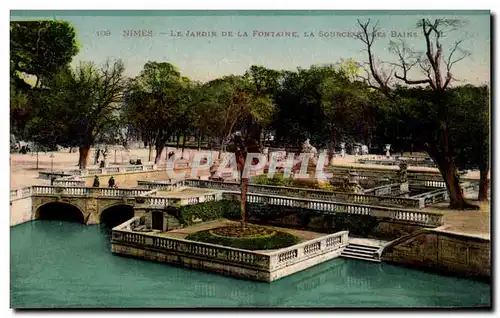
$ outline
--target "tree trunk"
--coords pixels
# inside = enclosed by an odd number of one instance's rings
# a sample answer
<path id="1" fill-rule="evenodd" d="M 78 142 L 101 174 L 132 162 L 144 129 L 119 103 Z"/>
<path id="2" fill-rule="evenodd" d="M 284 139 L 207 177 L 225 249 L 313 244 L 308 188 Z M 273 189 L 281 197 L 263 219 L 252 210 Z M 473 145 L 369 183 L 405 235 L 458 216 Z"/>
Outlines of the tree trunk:
<path id="1" fill-rule="evenodd" d="M 80 146 L 79 149 L 79 160 L 78 164 L 80 169 L 86 169 L 87 165 L 88 156 L 89 154 L 90 146 Z"/>
<path id="2" fill-rule="evenodd" d="M 489 164 L 490 163 L 486 162 L 480 166 L 480 178 L 479 187 L 478 200 L 481 201 L 488 201 L 489 180 L 488 179 L 489 168 Z"/>
<path id="3" fill-rule="evenodd" d="M 158 164 L 161 158 L 161 156 L 162 152 L 165 147 L 165 142 L 162 140 L 156 142 L 155 147 L 156 152 L 154 164 Z"/>
<path id="4" fill-rule="evenodd" d="M 327 166 L 330 166 L 334 156 L 334 141 L 333 136 L 329 143 L 328 159 Z"/>
<path id="5" fill-rule="evenodd" d="M 176 150 L 178 150 L 180 142 L 180 135 L 177 135 L 176 139 L 177 137 L 176 144 Z"/>
<path id="6" fill-rule="evenodd" d="M 460 184 L 456 166 L 455 165 L 451 158 L 446 158 L 443 156 L 432 156 L 437 164 L 445 182 L 449 195 L 450 204 L 448 208 L 461 210 L 470 209 L 479 209 L 479 207 L 466 202 L 464 197 L 462 188 Z"/>
<path id="7" fill-rule="evenodd" d="M 201 133 L 202 132 L 198 131 L 198 137 L 197 135 L 198 139 L 198 151 L 202 150 L 201 149 Z"/>
<path id="8" fill-rule="evenodd" d="M 220 138 L 220 147 L 218 155 L 218 158 L 220 161 L 222 153 L 223 149 L 222 150 L 223 146 L 223 142 L 224 138 L 222 138 L 224 137 Z"/>
<path id="9" fill-rule="evenodd" d="M 36 168 L 38 171 L 39 167 L 39 157 L 38 155 L 39 153 L 37 148 L 36 155 Z"/>
<path id="10" fill-rule="evenodd" d="M 247 196 L 248 182 L 248 178 L 241 178 L 241 220 L 242 224 L 245 224 L 246 220 L 246 212 Z"/>
<path id="11" fill-rule="evenodd" d="M 152 152 L 152 144 L 150 143 L 148 143 L 149 152 L 148 153 L 148 162 L 152 161 L 151 160 Z"/>
<path id="12" fill-rule="evenodd" d="M 182 146 L 181 150 L 182 148 L 181 153 L 181 159 L 184 159 L 184 152 L 186 140 L 186 136 L 184 134 L 183 137 Z"/>

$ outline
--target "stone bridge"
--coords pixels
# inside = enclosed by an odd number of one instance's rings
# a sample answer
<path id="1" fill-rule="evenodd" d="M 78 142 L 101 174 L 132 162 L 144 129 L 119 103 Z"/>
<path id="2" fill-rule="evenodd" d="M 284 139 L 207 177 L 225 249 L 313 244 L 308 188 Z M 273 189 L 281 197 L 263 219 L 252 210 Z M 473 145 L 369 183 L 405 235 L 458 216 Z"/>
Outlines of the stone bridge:
<path id="1" fill-rule="evenodd" d="M 154 191 L 143 189 L 117 189 L 103 188 L 69 187 L 34 186 L 26 188 L 11 191 L 11 226 L 31 220 L 35 220 L 49 216 L 48 210 L 55 211 L 64 209 L 64 213 L 71 219 L 87 224 L 98 224 L 112 212 L 120 212 L 115 214 L 115 217 L 126 220 L 133 217 L 133 208 L 137 202 L 137 198 L 143 197 Z"/>
<path id="2" fill-rule="evenodd" d="M 21 189 L 11 190 L 11 218 L 10 225 L 12 226 L 33 220 L 50 218 L 67 219 L 90 225 L 91 224 L 108 223 L 105 219 L 111 219 L 112 223 L 121 223 L 133 217 L 137 212 L 150 211 L 165 211 L 172 207 L 195 204 L 222 199 L 222 192 L 215 190 L 196 195 L 180 195 L 159 196 L 155 194 L 162 189 L 145 189 L 74 187 L 46 186 L 32 186 Z M 183 182 L 170 187 L 169 191 L 184 188 Z M 165 212 L 166 217 L 170 216 Z"/>

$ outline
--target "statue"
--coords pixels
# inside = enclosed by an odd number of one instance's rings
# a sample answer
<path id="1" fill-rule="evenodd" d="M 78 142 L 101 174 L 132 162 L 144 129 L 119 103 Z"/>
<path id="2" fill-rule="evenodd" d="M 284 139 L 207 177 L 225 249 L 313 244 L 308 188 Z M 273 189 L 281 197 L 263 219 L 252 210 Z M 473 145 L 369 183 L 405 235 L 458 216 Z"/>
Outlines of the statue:
<path id="1" fill-rule="evenodd" d="M 398 180 L 400 184 L 400 189 L 401 193 L 407 193 L 409 192 L 409 188 L 408 175 L 407 166 L 408 166 L 406 162 L 403 161 L 399 163 Z"/>
<path id="2" fill-rule="evenodd" d="M 355 172 L 349 172 L 344 178 L 341 187 L 342 188 L 344 192 L 351 193 L 362 194 L 364 190 L 359 183 L 359 176 L 360 175 Z"/>
<path id="3" fill-rule="evenodd" d="M 361 151 L 362 155 L 366 155 L 369 154 L 368 146 L 366 145 L 362 145 L 361 147 Z"/>
<path id="4" fill-rule="evenodd" d="M 386 150 L 386 156 L 388 160 L 390 157 L 390 150 L 391 146 L 390 144 L 386 144 L 385 146 Z"/>
<path id="5" fill-rule="evenodd" d="M 345 144 L 344 142 L 340 144 L 341 148 L 341 157 L 344 158 L 345 158 Z"/>
<path id="6" fill-rule="evenodd" d="M 317 149 L 313 146 L 310 143 L 308 138 L 303 144 L 302 147 L 302 153 L 312 153 L 315 158 L 317 155 Z"/>

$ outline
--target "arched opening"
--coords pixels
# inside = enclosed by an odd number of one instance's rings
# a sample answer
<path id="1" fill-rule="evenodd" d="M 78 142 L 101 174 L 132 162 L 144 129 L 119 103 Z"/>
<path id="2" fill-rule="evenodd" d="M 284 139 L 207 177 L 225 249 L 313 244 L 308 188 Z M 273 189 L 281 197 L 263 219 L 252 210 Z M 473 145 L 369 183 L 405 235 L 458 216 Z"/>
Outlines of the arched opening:
<path id="1" fill-rule="evenodd" d="M 50 202 L 39 207 L 35 215 L 36 219 L 45 220 L 56 220 L 70 222 L 85 223 L 84 216 L 80 209 L 75 206 L 68 203 L 60 202 Z"/>
<path id="2" fill-rule="evenodd" d="M 116 205 L 106 209 L 101 213 L 100 222 L 102 224 L 107 228 L 112 228 L 130 219 L 134 216 L 134 211 L 133 206 L 127 205 Z"/>

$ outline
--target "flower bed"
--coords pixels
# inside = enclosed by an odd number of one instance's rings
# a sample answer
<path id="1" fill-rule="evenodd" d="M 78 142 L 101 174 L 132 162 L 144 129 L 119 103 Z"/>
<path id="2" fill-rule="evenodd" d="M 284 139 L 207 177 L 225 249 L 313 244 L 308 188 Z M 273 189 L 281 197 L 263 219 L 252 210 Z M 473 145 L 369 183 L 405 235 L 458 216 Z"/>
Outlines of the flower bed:
<path id="1" fill-rule="evenodd" d="M 247 224 L 244 226 L 239 225 L 235 226 L 222 227 L 198 232 L 189 235 L 185 239 L 196 241 L 222 245 L 240 249 L 253 250 L 260 250 L 277 249 L 287 247 L 299 243 L 300 239 L 297 237 L 291 234 L 275 230 L 271 228 Z"/>

